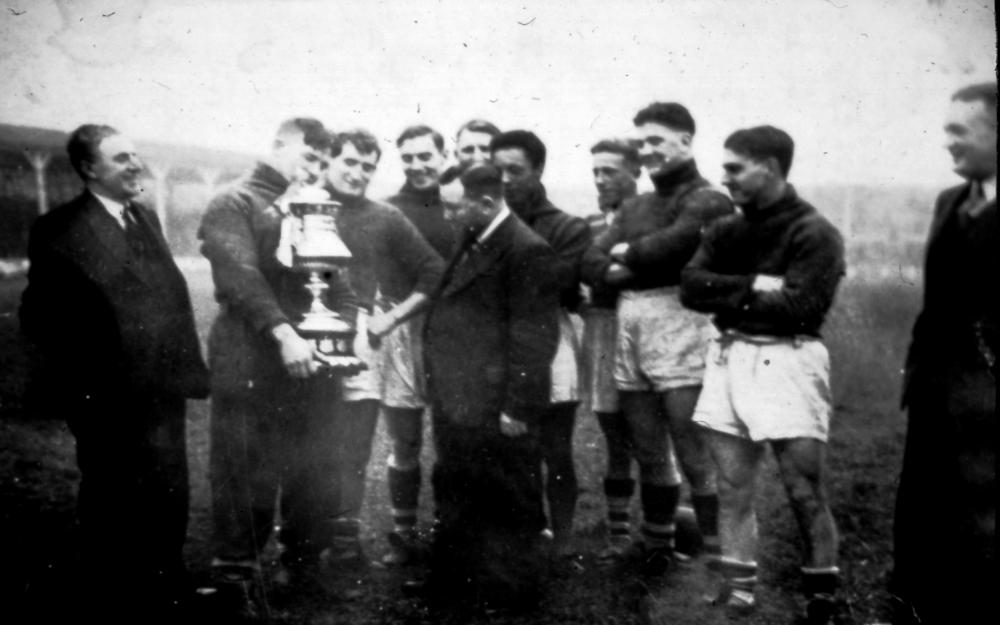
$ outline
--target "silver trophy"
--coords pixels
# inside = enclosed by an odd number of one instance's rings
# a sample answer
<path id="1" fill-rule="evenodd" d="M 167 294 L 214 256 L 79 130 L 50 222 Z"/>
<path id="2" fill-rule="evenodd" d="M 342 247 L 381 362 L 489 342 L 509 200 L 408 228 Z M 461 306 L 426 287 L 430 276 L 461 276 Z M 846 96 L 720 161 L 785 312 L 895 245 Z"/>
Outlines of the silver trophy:
<path id="1" fill-rule="evenodd" d="M 337 233 L 336 216 L 341 204 L 333 201 L 303 198 L 291 201 L 287 204 L 290 215 L 296 219 L 294 227 L 297 231 L 292 238 L 291 249 L 292 269 L 309 274 L 306 288 L 312 296 L 310 307 L 296 327 L 299 334 L 313 343 L 318 358 L 327 366 L 336 370 L 359 370 L 365 368 L 364 363 L 354 354 L 353 345 L 356 332 L 352 325 L 324 304 L 324 294 L 330 288 L 323 276 L 341 272 L 351 263 L 352 255 Z"/>

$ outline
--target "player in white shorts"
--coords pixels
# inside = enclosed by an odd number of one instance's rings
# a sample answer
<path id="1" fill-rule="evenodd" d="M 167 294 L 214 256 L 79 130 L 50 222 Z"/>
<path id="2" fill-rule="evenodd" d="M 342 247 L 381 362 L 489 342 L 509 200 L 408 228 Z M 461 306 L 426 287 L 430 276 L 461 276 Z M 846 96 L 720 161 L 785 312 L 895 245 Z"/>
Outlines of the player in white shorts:
<path id="1" fill-rule="evenodd" d="M 826 444 L 831 412 L 828 354 L 818 334 L 845 268 L 843 240 L 837 230 L 785 182 L 795 145 L 786 133 L 769 125 L 736 131 L 726 140 L 723 181 L 742 213 L 719 220 L 708 229 L 696 254 L 682 273 L 682 301 L 688 307 L 715 315 L 714 322 L 723 335 L 710 348 L 701 396 L 695 409 L 694 422 L 706 429 L 708 441 L 719 470 L 721 570 L 726 582 L 715 600 L 741 612 L 755 605 L 757 529 L 754 504 L 756 482 L 768 445 L 773 450 L 807 550 L 801 573 L 808 602 L 804 623 L 820 625 L 833 622 L 838 609 L 837 532 L 827 498 Z"/>

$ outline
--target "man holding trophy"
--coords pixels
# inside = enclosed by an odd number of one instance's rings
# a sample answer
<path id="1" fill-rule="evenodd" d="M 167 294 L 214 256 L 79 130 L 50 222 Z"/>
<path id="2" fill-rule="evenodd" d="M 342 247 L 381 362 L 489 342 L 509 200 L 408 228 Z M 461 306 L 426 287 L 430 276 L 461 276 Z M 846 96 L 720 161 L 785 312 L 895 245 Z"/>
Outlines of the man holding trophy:
<path id="1" fill-rule="evenodd" d="M 315 184 L 321 174 L 330 136 L 317 119 L 295 118 L 280 124 L 270 154 L 244 178 L 212 199 L 201 224 L 202 251 L 211 263 L 219 311 L 208 342 L 212 384 L 210 479 L 216 542 L 213 569 L 221 580 L 242 584 L 244 588 L 261 588 L 261 555 L 272 529 L 278 492 L 281 498 L 283 560 L 291 574 L 314 580 L 322 551 L 332 544 L 333 521 L 339 513 L 340 499 L 333 454 L 334 418 L 340 387 L 328 372 L 355 372 L 358 360 L 351 353 L 352 324 L 357 300 L 336 267 L 350 255 L 336 236 L 332 203 L 317 201 Z"/>

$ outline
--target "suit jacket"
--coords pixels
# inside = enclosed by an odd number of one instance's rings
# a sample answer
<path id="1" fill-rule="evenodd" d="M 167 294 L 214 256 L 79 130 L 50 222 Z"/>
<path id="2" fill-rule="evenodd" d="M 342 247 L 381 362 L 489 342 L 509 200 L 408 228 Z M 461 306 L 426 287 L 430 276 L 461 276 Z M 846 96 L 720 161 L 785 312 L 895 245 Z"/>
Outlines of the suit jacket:
<path id="1" fill-rule="evenodd" d="M 123 229 L 90 192 L 85 192 L 72 201 L 37 219 L 29 239 L 30 268 L 20 310 L 21 329 L 41 351 L 42 365 L 37 383 L 70 404 L 126 395 L 166 395 L 203 398 L 208 395 L 208 374 L 201 353 L 186 281 L 172 259 L 155 212 L 137 205 L 137 219 L 147 250 L 141 261 L 131 254 Z"/>
<path id="2" fill-rule="evenodd" d="M 924 274 L 924 303 L 914 327 L 904 373 L 903 406 L 911 405 L 921 393 L 948 392 L 958 372 L 979 370 L 985 373 L 988 366 L 988 352 L 995 356 L 998 348 L 997 339 L 998 294 L 996 288 L 1000 244 L 998 240 L 996 199 L 981 205 L 974 215 L 966 217 L 958 214 L 971 189 L 971 182 L 944 190 L 938 197 L 927 246 Z"/>
<path id="3" fill-rule="evenodd" d="M 460 425 L 498 427 L 498 418 L 501 411 L 516 419 L 532 422 L 549 403 L 550 366 L 555 354 L 558 340 L 559 297 L 554 268 L 556 258 L 550 247 L 516 216 L 510 215 L 483 244 L 465 254 L 462 247 L 453 257 L 437 290 L 427 315 L 424 350 L 430 395 L 446 419 Z"/>

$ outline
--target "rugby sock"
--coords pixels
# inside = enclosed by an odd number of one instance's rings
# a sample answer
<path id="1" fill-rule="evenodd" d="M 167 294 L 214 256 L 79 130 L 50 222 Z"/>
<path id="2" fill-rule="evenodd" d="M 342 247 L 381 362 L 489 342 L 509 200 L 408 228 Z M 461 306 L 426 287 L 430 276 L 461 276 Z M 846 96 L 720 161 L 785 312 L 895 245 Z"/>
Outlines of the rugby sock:
<path id="1" fill-rule="evenodd" d="M 839 586 L 839 568 L 835 566 L 827 567 L 801 567 L 802 579 L 802 589 L 807 598 L 821 597 L 828 598 L 832 600 L 836 593 Z"/>
<path id="2" fill-rule="evenodd" d="M 695 511 L 699 529 L 702 535 L 703 545 L 703 551 L 710 557 L 719 557 L 721 552 L 718 534 L 718 523 L 719 503 L 717 493 L 709 494 L 692 494 L 692 506 Z"/>
<path id="3" fill-rule="evenodd" d="M 808 601 L 807 608 L 807 617 L 809 623 L 828 623 L 837 611 L 836 593 L 839 585 L 839 568 L 834 566 L 826 567 L 802 567 L 802 589 Z"/>
<path id="4" fill-rule="evenodd" d="M 640 492 L 643 514 L 642 536 L 647 550 L 661 549 L 672 550 L 674 546 L 675 524 L 674 519 L 680 493 L 680 487 L 676 485 L 668 486 L 642 483 Z"/>
<path id="5" fill-rule="evenodd" d="M 604 478 L 604 492 L 606 497 L 608 521 L 608 535 L 612 540 L 619 539 L 624 540 L 631 537 L 629 507 L 635 488 L 635 481 L 629 478 Z"/>
<path id="6" fill-rule="evenodd" d="M 728 606 L 741 608 L 752 608 L 755 603 L 754 593 L 757 580 L 757 562 L 745 562 L 722 556 L 717 562 L 717 567 L 725 580 L 728 596 L 724 598 Z"/>
<path id="7" fill-rule="evenodd" d="M 388 467 L 388 483 L 391 502 L 394 531 L 401 534 L 409 534 L 413 532 L 417 524 L 417 514 L 419 494 L 421 482 L 421 471 L 419 465 L 414 468 L 404 470 L 393 467 Z"/>

